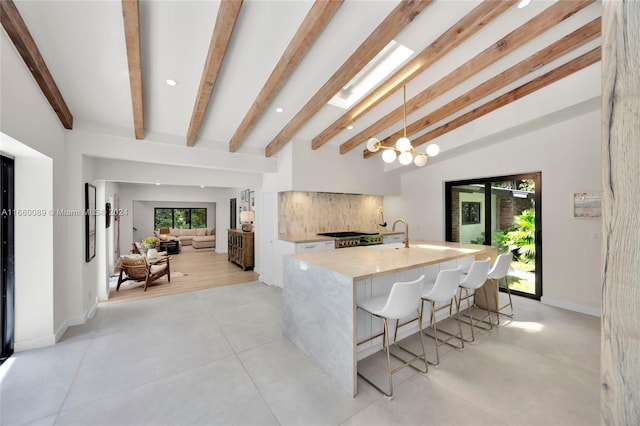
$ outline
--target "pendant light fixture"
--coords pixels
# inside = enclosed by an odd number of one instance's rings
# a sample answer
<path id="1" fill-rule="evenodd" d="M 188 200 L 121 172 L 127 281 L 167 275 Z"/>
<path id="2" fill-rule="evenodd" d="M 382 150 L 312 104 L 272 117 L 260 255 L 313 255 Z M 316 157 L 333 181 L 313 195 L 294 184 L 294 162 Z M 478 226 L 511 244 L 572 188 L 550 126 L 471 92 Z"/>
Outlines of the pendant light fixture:
<path id="1" fill-rule="evenodd" d="M 392 163 L 398 158 L 399 163 L 403 165 L 408 165 L 413 162 L 416 166 L 421 167 L 427 164 L 428 157 L 435 156 L 439 153 L 439 147 L 435 144 L 430 144 L 427 148 L 426 152 L 415 151 L 410 141 L 407 137 L 406 114 L 406 86 L 403 86 L 403 137 L 399 138 L 394 147 L 383 146 L 380 140 L 374 137 L 370 138 L 367 143 L 367 149 L 372 152 L 376 152 L 383 148 L 382 158 L 385 163 Z"/>

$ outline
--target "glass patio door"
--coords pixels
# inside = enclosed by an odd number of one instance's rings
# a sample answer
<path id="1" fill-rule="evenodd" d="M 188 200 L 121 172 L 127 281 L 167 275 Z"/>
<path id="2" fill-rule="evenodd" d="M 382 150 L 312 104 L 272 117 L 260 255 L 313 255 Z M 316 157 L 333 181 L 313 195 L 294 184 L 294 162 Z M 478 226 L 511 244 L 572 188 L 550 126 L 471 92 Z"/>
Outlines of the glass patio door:
<path id="1" fill-rule="evenodd" d="M 446 183 L 446 241 L 497 246 L 500 253 L 513 252 L 513 259 L 507 280 L 512 293 L 539 300 L 542 294 L 541 229 L 541 186 L 541 173 L 535 173 L 498 177 L 493 177 Z"/>

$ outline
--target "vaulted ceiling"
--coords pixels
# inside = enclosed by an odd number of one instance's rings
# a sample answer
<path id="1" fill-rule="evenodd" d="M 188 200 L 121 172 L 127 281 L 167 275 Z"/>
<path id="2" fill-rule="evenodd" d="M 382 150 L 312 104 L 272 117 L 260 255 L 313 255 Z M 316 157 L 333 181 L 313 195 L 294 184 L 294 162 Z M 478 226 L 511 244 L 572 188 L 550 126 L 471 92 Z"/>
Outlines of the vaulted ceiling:
<path id="1" fill-rule="evenodd" d="M 288 143 L 308 143 L 315 149 L 331 149 L 342 154 L 359 149 L 364 159 L 379 155 L 366 152 L 365 143 L 373 135 L 389 146 L 402 134 L 403 106 L 403 85 L 406 89 L 407 130 L 415 146 L 424 145 L 491 112 L 569 76 L 600 60 L 600 3 L 590 0 L 533 1 L 526 7 L 518 9 L 516 1 L 365 1 L 258 0 L 190 1 L 185 0 L 99 1 L 14 1 L 2 1 L 2 24 L 23 56 L 42 54 L 29 66 L 40 83 L 66 128 L 96 129 L 165 143 L 271 157 Z M 414 51 L 401 67 L 347 110 L 326 103 L 346 84 L 392 39 Z M 37 50 L 31 47 L 19 21 L 25 25 Z M 165 80 L 174 79 L 178 85 L 168 86 Z"/>

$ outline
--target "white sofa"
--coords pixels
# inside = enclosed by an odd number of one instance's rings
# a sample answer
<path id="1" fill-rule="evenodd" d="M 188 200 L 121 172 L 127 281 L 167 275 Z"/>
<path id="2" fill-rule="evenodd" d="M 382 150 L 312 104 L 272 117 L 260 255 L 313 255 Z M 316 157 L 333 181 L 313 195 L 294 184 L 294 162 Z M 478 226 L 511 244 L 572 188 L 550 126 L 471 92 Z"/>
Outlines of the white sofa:
<path id="1" fill-rule="evenodd" d="M 168 232 L 169 233 L 159 231 L 166 231 L 167 228 L 163 228 L 156 233 L 161 240 L 175 239 L 179 240 L 181 246 L 191 245 L 195 248 L 210 248 L 215 247 L 215 228 L 204 228 L 186 229 L 168 228 Z"/>

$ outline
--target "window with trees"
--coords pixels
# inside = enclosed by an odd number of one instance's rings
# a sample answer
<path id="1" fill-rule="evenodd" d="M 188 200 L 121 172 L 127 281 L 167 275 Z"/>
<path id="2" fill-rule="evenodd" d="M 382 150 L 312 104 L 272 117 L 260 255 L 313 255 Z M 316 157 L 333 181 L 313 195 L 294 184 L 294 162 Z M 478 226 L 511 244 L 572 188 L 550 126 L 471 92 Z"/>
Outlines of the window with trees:
<path id="1" fill-rule="evenodd" d="M 182 229 L 199 228 L 205 228 L 207 225 L 207 208 L 154 208 L 154 225 L 155 229 L 166 227 Z"/>

